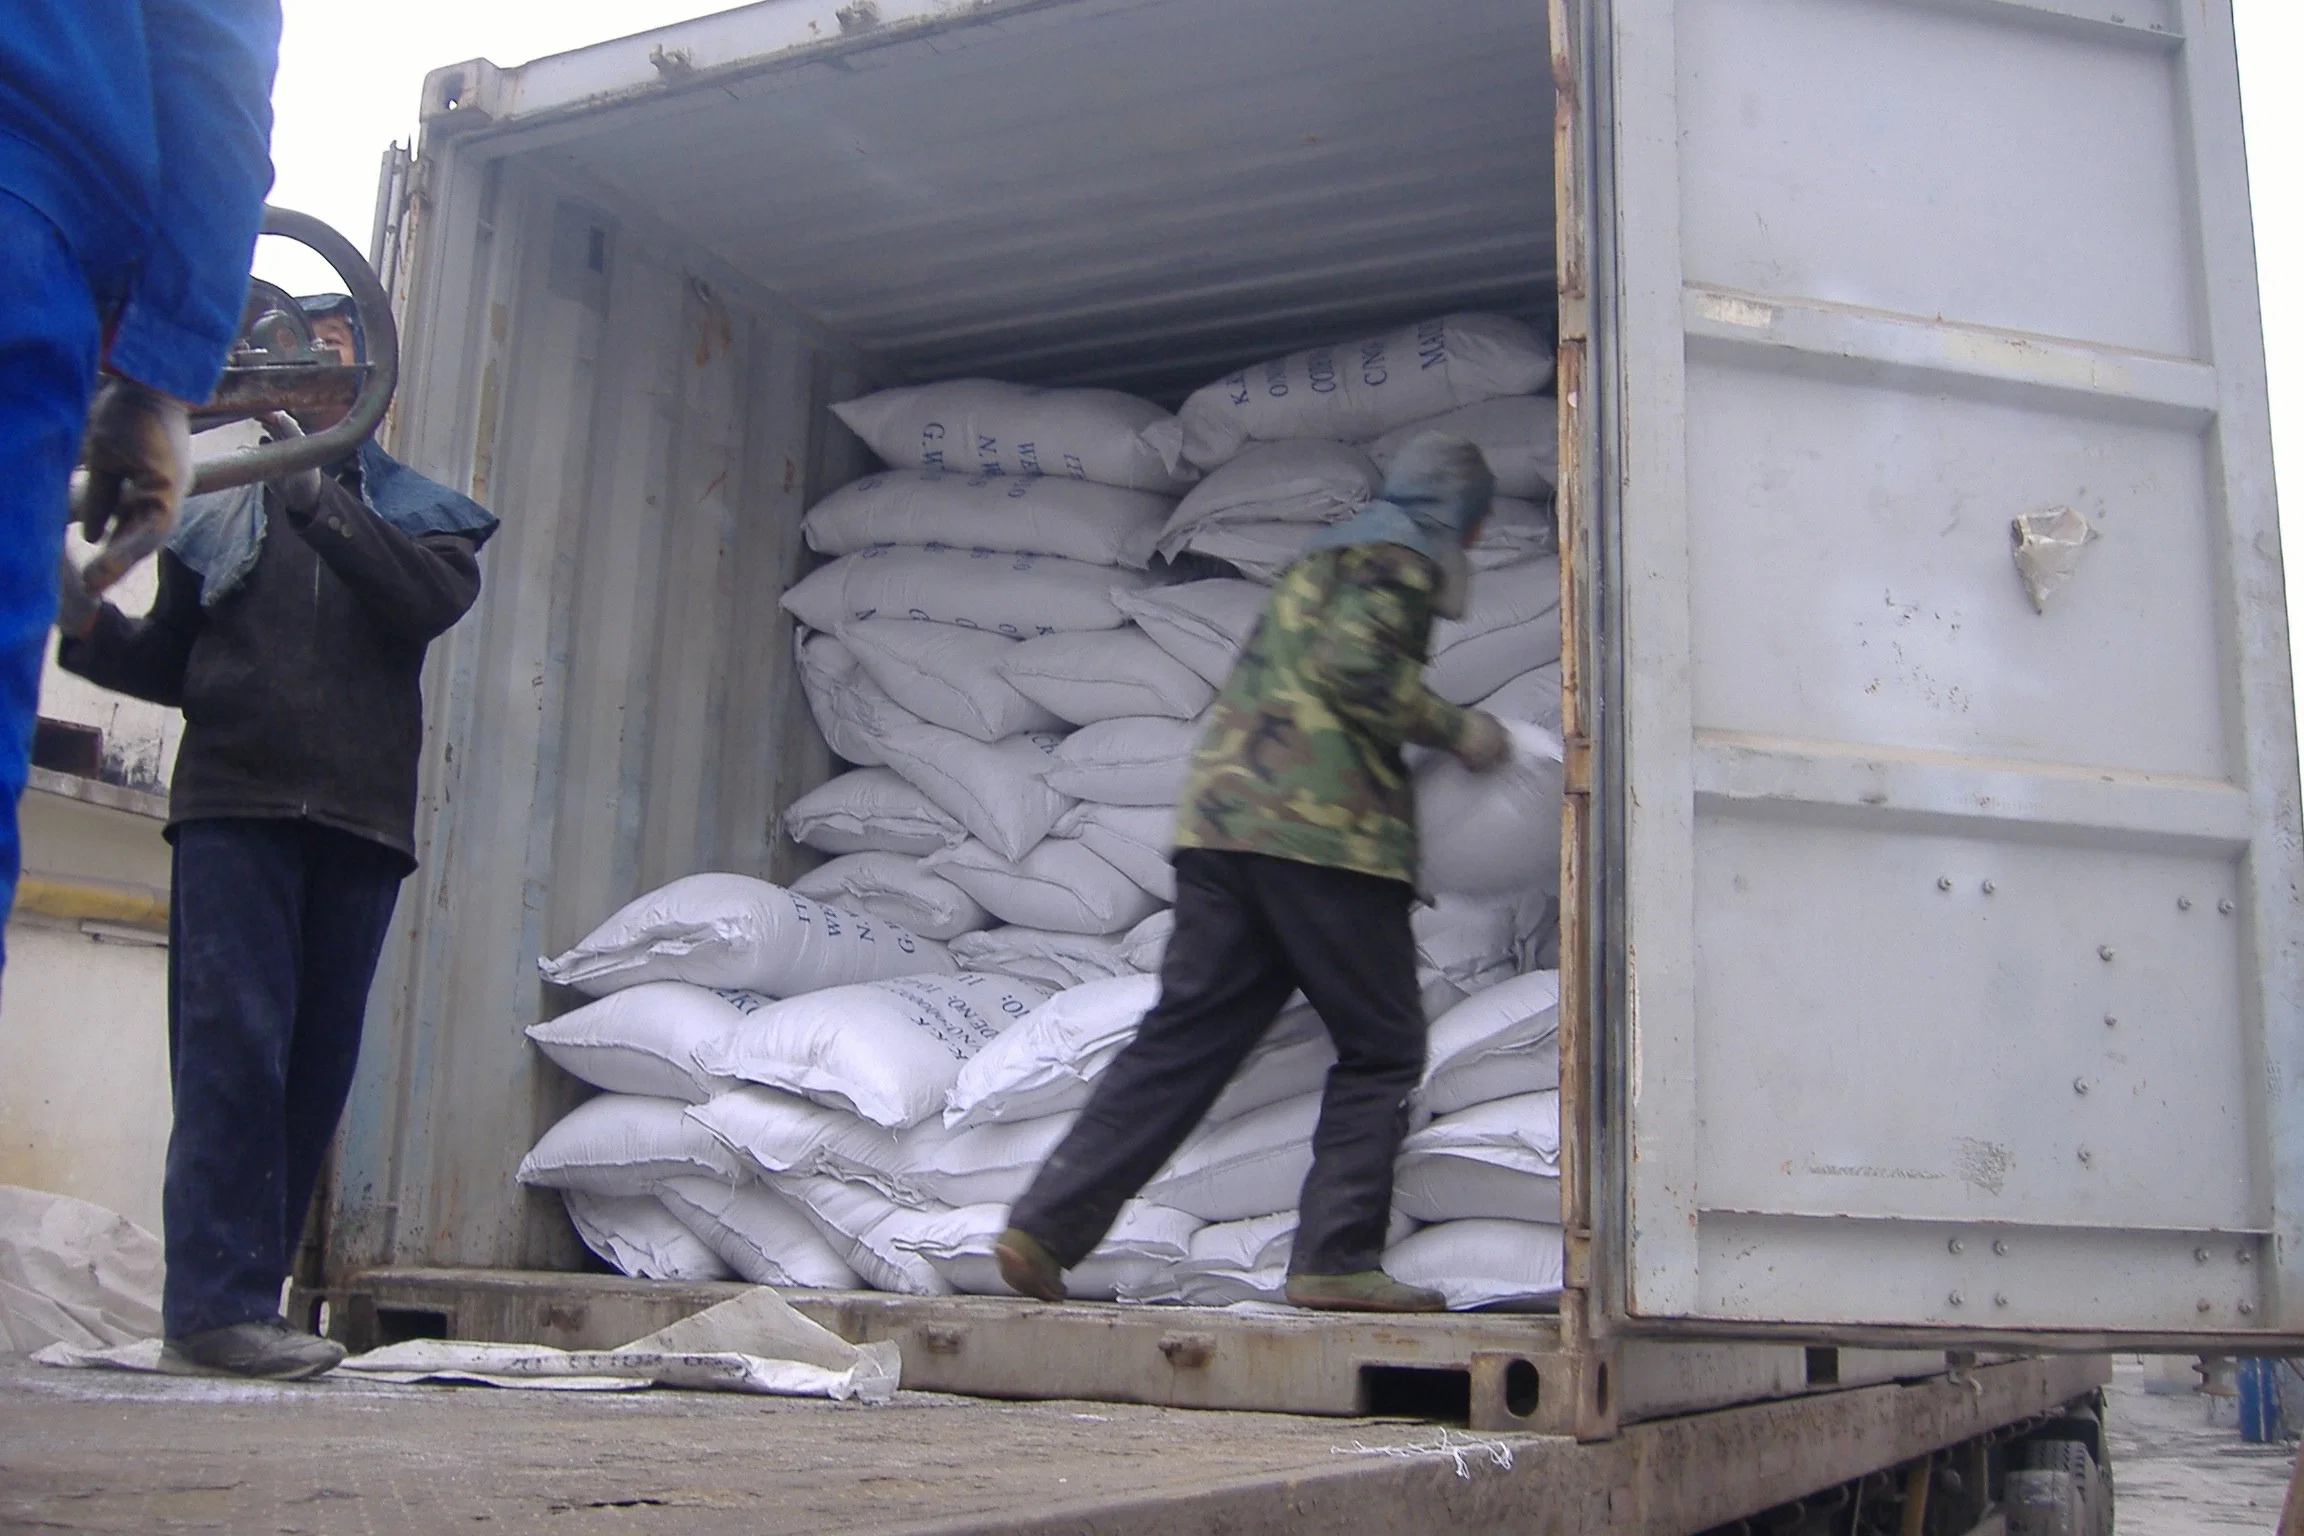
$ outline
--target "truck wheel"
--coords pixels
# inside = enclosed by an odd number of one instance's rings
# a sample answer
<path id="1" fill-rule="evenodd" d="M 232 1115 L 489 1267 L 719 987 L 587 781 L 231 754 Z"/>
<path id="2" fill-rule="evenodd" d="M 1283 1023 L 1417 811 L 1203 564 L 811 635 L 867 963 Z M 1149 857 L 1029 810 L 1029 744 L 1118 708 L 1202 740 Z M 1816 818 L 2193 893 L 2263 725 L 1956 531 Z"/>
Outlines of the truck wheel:
<path id="1" fill-rule="evenodd" d="M 2023 1471 L 2057 1474 L 2069 1477 L 2078 1508 L 2072 1511 L 2074 1536 L 2114 1536 L 2113 1490 L 2110 1467 L 2098 1465 L 2086 1444 L 2073 1440 L 2035 1440 L 2017 1447 L 2017 1468 Z"/>

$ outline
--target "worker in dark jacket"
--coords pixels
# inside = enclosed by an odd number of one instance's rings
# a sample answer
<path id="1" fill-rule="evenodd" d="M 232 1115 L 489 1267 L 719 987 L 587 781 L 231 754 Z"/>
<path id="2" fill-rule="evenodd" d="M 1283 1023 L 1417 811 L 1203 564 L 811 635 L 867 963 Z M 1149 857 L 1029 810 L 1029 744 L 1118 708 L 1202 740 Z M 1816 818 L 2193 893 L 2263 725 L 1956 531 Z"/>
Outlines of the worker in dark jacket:
<path id="1" fill-rule="evenodd" d="M 1470 577 L 1466 553 L 1490 507 L 1494 480 L 1477 446 L 1461 438 L 1425 433 L 1395 457 L 1380 500 L 1321 537 L 1284 573 L 1217 702 L 1195 754 L 1178 816 L 1175 925 L 1161 972 L 1161 997 L 1014 1210 L 995 1252 L 1004 1280 L 1023 1295 L 1063 1300 L 1061 1273 L 1087 1257 L 1131 1198 L 1194 1130 L 1291 995 L 1301 988 L 1337 1044 L 1314 1139 L 1314 1162 L 1302 1190 L 1286 1295 L 1299 1306 L 1366 1311 L 1439 1311 L 1442 1294 L 1394 1282 L 1379 1266 L 1391 1205 L 1393 1167 L 1428 1047 L 1409 920 L 1418 861 L 1413 790 L 1401 753 L 1407 743 L 1449 750 L 1479 772 L 1504 763 L 1509 741 L 1495 717 L 1441 700 L 1421 680 L 1434 617 L 1461 617 Z"/>
<path id="2" fill-rule="evenodd" d="M 172 1354 L 197 1366 L 277 1379 L 319 1374 L 342 1358 L 339 1346 L 294 1329 L 278 1315 L 279 1295 L 353 1075 L 366 1001 L 400 883 L 415 866 L 413 824 L 423 720 L 420 675 L 428 644 L 463 617 L 479 595 L 478 552 L 496 521 L 472 501 L 405 468 L 368 443 L 330 469 L 192 500 L 160 561 L 157 595 L 148 615 L 132 620 L 108 604 L 64 611 L 61 665 L 107 688 L 183 709 L 186 725 L 171 787 L 170 1035 L 175 1121 L 166 1161 L 164 1327 Z M 331 298 L 314 331 L 347 355 L 358 352 L 347 301 Z"/>
<path id="3" fill-rule="evenodd" d="M 93 540 L 169 523 L 191 476 L 187 403 L 208 400 L 239 323 L 264 196 L 271 182 L 269 102 L 281 25 L 278 0 L 9 0 L 0 24 L 0 915 L 12 905 L 20 861 L 15 808 L 28 776 L 45 639 L 56 611 L 70 475 L 84 448 L 91 473 L 83 529 Z"/>

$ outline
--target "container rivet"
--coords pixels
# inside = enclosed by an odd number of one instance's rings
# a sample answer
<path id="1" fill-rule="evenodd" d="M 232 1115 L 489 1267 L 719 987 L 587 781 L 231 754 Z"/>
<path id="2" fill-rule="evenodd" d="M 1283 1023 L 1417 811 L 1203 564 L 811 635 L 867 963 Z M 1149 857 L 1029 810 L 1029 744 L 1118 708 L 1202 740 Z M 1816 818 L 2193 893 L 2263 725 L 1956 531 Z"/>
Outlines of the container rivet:
<path id="1" fill-rule="evenodd" d="M 2103 961 L 2110 962 L 2115 959 L 2115 949 L 2109 945 L 2099 945 L 2098 954 Z"/>
<path id="2" fill-rule="evenodd" d="M 2104 1023 L 2107 1028 L 2116 1027 L 2119 1021 L 2116 1015 L 2108 1014 L 2104 1016 Z"/>
<path id="3" fill-rule="evenodd" d="M 1954 881 L 1948 876 L 1940 876 L 1937 884 L 1939 891 L 1948 892 L 1953 889 Z"/>
<path id="4" fill-rule="evenodd" d="M 2086 1147 L 2081 1147 L 2078 1151 L 2078 1160 L 2084 1164 L 2092 1163 L 2092 1151 Z"/>
<path id="5" fill-rule="evenodd" d="M 1957 1236 L 1949 1240 L 1948 1247 L 1949 1251 L 1954 1254 L 1961 1254 L 1964 1250 L 1964 1241 Z"/>
<path id="6" fill-rule="evenodd" d="M 1949 1294 L 1949 1304 L 1954 1307 L 1964 1306 L 1964 1296 L 1962 1292 L 1955 1290 Z"/>
<path id="7" fill-rule="evenodd" d="M 2009 1303 L 2009 1298 L 2005 1292 L 1995 1292 L 1993 1299 L 1995 1306 L 2005 1308 Z"/>
<path id="8" fill-rule="evenodd" d="M 2253 1301 L 2243 1300 L 2238 1305 L 2238 1310 L 2242 1316 L 2252 1316 L 2255 1309 Z"/>
<path id="9" fill-rule="evenodd" d="M 2085 1078 L 2075 1078 L 2073 1085 L 2075 1093 L 2084 1096 L 2090 1091 L 2089 1084 Z"/>
<path id="10" fill-rule="evenodd" d="M 2005 1239 L 1997 1239 L 1993 1245 L 1993 1250 L 1996 1255 L 2005 1256 L 2009 1251 L 2009 1245 Z"/>
<path id="11" fill-rule="evenodd" d="M 2211 1302 L 2205 1298 L 2200 1298 L 2196 1304 L 2196 1311 L 2203 1314 L 2211 1311 Z"/>
<path id="12" fill-rule="evenodd" d="M 1988 879 L 1982 882 L 1981 888 L 1983 893 L 1988 896 L 1995 894 L 1997 889 L 1996 882 Z"/>
<path id="13" fill-rule="evenodd" d="M 2180 911 L 2190 911 L 2192 906 L 2192 899 L 2187 895 L 2180 895 L 2177 899 L 2177 906 Z"/>
<path id="14" fill-rule="evenodd" d="M 2244 1266 L 2252 1264 L 2253 1254 L 2247 1249 L 2243 1248 L 2237 1251 L 2237 1262 Z"/>
<path id="15" fill-rule="evenodd" d="M 2219 900 L 2218 907 L 2219 912 L 2224 915 L 2231 915 L 2235 909 L 2235 904 L 2229 897 Z"/>
<path id="16" fill-rule="evenodd" d="M 2196 1262 L 2203 1264 L 2210 1262 L 2210 1252 L 2205 1246 L 2195 1249 L 2195 1256 Z"/>

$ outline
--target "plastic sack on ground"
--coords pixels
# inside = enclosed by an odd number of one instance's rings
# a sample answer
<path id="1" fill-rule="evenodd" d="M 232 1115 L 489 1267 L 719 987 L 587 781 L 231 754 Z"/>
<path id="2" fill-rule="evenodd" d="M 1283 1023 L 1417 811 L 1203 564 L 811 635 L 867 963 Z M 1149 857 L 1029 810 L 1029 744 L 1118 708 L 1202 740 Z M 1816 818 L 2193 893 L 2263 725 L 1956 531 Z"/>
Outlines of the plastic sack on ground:
<path id="1" fill-rule="evenodd" d="M 1196 717 L 1214 701 L 1215 688 L 1136 628 L 1089 633 L 1051 635 L 1021 643 L 1000 662 L 1000 673 L 1014 688 L 1062 720 L 1081 725 L 1128 716 Z"/>
<path id="2" fill-rule="evenodd" d="M 1102 805 L 1084 801 L 1067 812 L 1052 829 L 1051 839 L 1075 839 L 1162 903 L 1175 902 L 1176 882 L 1172 861 L 1176 814 L 1171 808 Z"/>
<path id="3" fill-rule="evenodd" d="M 759 1182 L 732 1188 L 708 1179 L 680 1178 L 667 1181 L 657 1192 L 661 1203 L 741 1278 L 753 1284 L 792 1288 L 848 1290 L 863 1283 L 791 1199 Z"/>
<path id="4" fill-rule="evenodd" d="M 678 879 L 622 907 L 573 948 L 538 965 L 546 980 L 598 995 L 656 980 L 685 981 L 704 986 L 756 991 L 779 997 L 880 978 L 953 970 L 944 947 L 884 921 L 823 906 L 766 881 L 736 874 L 706 873 Z"/>
<path id="5" fill-rule="evenodd" d="M 1207 477 L 1181 501 L 1160 534 L 1158 551 L 1171 558 L 1191 544 L 1196 532 L 1233 522 L 1323 525 L 1342 521 L 1375 496 L 1381 483 L 1381 473 L 1366 453 L 1345 443 L 1316 439 L 1253 444 Z"/>
<path id="6" fill-rule="evenodd" d="M 1516 977 L 1466 999 L 1433 1022 L 1429 1034 L 1427 1068 L 1418 1096 L 1430 1112 L 1444 1116 L 1486 1100 L 1558 1088 L 1558 972 L 1544 971 Z"/>
<path id="7" fill-rule="evenodd" d="M 72 1197 L 10 1185 L 0 1185 L 0 1352 L 29 1352 L 53 1346 L 104 1350 L 160 1335 L 164 1254 L 160 1239 L 113 1211 Z"/>
<path id="8" fill-rule="evenodd" d="M 862 669 L 853 654 L 832 634 L 806 636 L 795 650 L 796 666 L 813 719 L 836 757 L 860 766 L 874 766 L 883 762 L 877 739 L 899 725 L 917 722 L 917 717 L 899 705 Z"/>
<path id="9" fill-rule="evenodd" d="M 969 834 L 964 826 L 901 775 L 888 768 L 869 768 L 843 773 L 795 801 L 784 814 L 785 833 L 798 843 L 832 855 L 878 852 L 919 857 L 959 843 Z"/>
<path id="10" fill-rule="evenodd" d="M 1259 621 L 1269 593 L 1257 582 L 1233 578 L 1215 578 L 1115 595 L 1115 602 L 1156 644 L 1216 688 L 1222 686 Z"/>
<path id="11" fill-rule="evenodd" d="M 944 624 L 903 619 L 872 619 L 843 627 L 838 635 L 869 675 L 898 703 L 924 720 L 987 743 L 1024 732 L 1062 727 L 1063 722 L 1016 690 L 1001 674 L 998 666 L 1020 642 L 1003 635 Z M 880 743 L 882 758 L 889 757 L 885 736 Z"/>
<path id="12" fill-rule="evenodd" d="M 1124 940 L 1105 936 L 1063 933 L 1011 925 L 985 930 L 954 941 L 954 958 L 964 969 L 1012 976 L 1040 983 L 1059 991 L 1093 981 L 1128 976 L 1136 970 L 1126 956 Z"/>
<path id="13" fill-rule="evenodd" d="M 1456 704 L 1470 704 L 1529 669 L 1560 659 L 1559 564 L 1555 556 L 1476 573 L 1470 584 L 1470 602 L 1461 621 L 1441 620 L 1433 626 L 1426 679 L 1433 691 Z"/>
<path id="14" fill-rule="evenodd" d="M 882 742 L 890 766 L 978 839 L 1005 858 L 1020 859 L 1040 841 L 1072 802 L 1070 798 L 1046 782 L 1042 773 L 1066 738 L 1054 732 L 1030 732 L 991 744 L 936 726 L 924 724 L 892 731 Z"/>
<path id="15" fill-rule="evenodd" d="M 1554 1090 L 1494 1099 L 1434 1120 L 1405 1139 L 1396 1166 L 1394 1201 L 1396 1209 L 1419 1221 L 1440 1222 L 1473 1217 L 1557 1223 L 1560 1219 L 1558 1093 Z"/>
<path id="16" fill-rule="evenodd" d="M 603 1195 L 570 1188 L 562 1192 L 566 1211 L 581 1240 L 594 1253 L 625 1276 L 656 1280 L 710 1281 L 730 1279 L 735 1272 L 715 1251 L 653 1195 Z"/>
<path id="17" fill-rule="evenodd" d="M 1420 889 L 1474 897 L 1532 889 L 1552 894 L 1558 889 L 1561 827 L 1562 746 L 1558 735 L 1524 722 L 1506 721 L 1513 746 L 1510 760 L 1493 772 L 1475 775 L 1446 753 L 1430 756 L 1414 772 L 1420 852 Z"/>
<path id="18" fill-rule="evenodd" d="M 1048 990 L 1013 978 L 964 973 L 918 976 L 830 989 L 774 1003 L 749 1017 L 734 1037 L 698 1051 L 699 1066 L 716 1075 L 781 1088 L 890 1128 L 910 1127 L 940 1111 L 962 1065 L 1008 1028 L 1049 998 Z"/>
<path id="19" fill-rule="evenodd" d="M 1142 1192 L 1144 1199 L 1183 1210 L 1208 1221 L 1226 1221 L 1295 1208 L 1312 1160 L 1312 1136 L 1321 1110 L 1321 1095 L 1313 1093 L 1275 1104 L 1196 1133 Z"/>
<path id="20" fill-rule="evenodd" d="M 1505 1220 L 1479 1219 L 1447 1222 L 1423 1228 L 1385 1251 L 1383 1266 L 1397 1281 L 1441 1290 L 1452 1310 L 1528 1307 L 1556 1300 L 1562 1286 L 1564 1269 L 1563 1232 L 1557 1225 Z"/>
<path id="21" fill-rule="evenodd" d="M 1105 935 L 1124 932 L 1153 911 L 1158 901 L 1134 881 L 1079 842 L 1051 837 L 1034 846 L 1022 860 L 1007 860 L 977 841 L 928 858 L 925 867 L 960 887 L 1004 921 L 1045 930 Z"/>
<path id="22" fill-rule="evenodd" d="M 864 477 L 831 493 L 808 512 L 802 525 L 810 548 L 827 555 L 845 555 L 881 545 L 946 545 L 955 548 L 1041 554 L 1100 565 L 1142 568 L 1150 559 L 1157 534 L 1175 503 L 1169 496 L 1050 476 L 986 476 L 936 471 L 894 471 Z"/>
<path id="23" fill-rule="evenodd" d="M 1532 394 L 1551 382 L 1554 352 L 1527 324 L 1494 314 L 1454 314 L 1328 346 L 1317 347 L 1240 370 L 1193 393 L 1174 422 L 1155 425 L 1147 434 L 1156 446 L 1208 471 L 1227 462 L 1252 441 L 1317 438 L 1364 443 L 1400 427 L 1496 396 Z"/>
<path id="24" fill-rule="evenodd" d="M 932 621 L 1022 638 L 1058 633 L 1115 629 L 1125 621 L 1111 592 L 1147 586 L 1150 579 L 1139 573 L 1049 556 L 962 549 L 879 546 L 831 561 L 785 591 L 779 605 L 812 629 L 827 631 L 872 618 Z"/>
<path id="25" fill-rule="evenodd" d="M 949 940 L 991 925 L 992 916 L 963 889 L 924 867 L 921 859 L 903 854 L 864 852 L 838 857 L 795 879 L 790 888 L 797 894 L 894 922 L 928 939 Z"/>
<path id="26" fill-rule="evenodd" d="M 1379 469 L 1388 469 L 1392 459 L 1410 439 L 1428 430 L 1468 438 L 1480 448 L 1496 481 L 1496 495 L 1543 500 L 1551 495 L 1558 481 L 1558 403 L 1556 397 L 1517 395 L 1483 401 L 1394 429 L 1368 445 L 1367 454 Z"/>
<path id="27" fill-rule="evenodd" d="M 1156 977 L 1132 975 L 1085 983 L 1052 997 L 960 1069 L 948 1098 L 944 1122 L 952 1130 L 993 1123 L 1031 1120 L 1075 1110 L 1086 1102 L 1092 1080 L 1133 1036 L 1141 1020 L 1157 1000 L 1160 986 Z"/>
<path id="28" fill-rule="evenodd" d="M 1043 475 L 1148 491 L 1179 491 L 1198 477 L 1188 468 L 1178 468 L 1143 436 L 1146 428 L 1171 419 L 1161 406 L 1117 391 L 1098 389 L 1051 389 L 983 379 L 963 379 L 885 390 L 831 407 L 835 415 L 891 466 L 1024 477 Z"/>
<path id="29" fill-rule="evenodd" d="M 1124 717 L 1086 726 L 1066 737 L 1051 753 L 1041 777 L 1049 788 L 1071 798 L 1118 805 L 1173 807 L 1181 797 L 1191 758 L 1202 731 L 1201 722 L 1151 717 Z"/>
<path id="30" fill-rule="evenodd" d="M 579 1105 L 550 1128 L 521 1161 L 516 1177 L 523 1184 L 604 1195 L 646 1195 L 665 1179 L 702 1175 L 732 1186 L 752 1176 L 713 1134 L 688 1118 L 685 1101 L 605 1093 Z"/>
<path id="31" fill-rule="evenodd" d="M 712 1079 L 695 1066 L 694 1051 L 702 1042 L 727 1038 L 767 999 L 759 994 L 733 990 L 719 991 L 680 982 L 652 982 L 616 992 L 553 1019 L 530 1026 L 525 1033 L 558 1067 L 608 1092 L 701 1103 L 730 1085 Z"/>

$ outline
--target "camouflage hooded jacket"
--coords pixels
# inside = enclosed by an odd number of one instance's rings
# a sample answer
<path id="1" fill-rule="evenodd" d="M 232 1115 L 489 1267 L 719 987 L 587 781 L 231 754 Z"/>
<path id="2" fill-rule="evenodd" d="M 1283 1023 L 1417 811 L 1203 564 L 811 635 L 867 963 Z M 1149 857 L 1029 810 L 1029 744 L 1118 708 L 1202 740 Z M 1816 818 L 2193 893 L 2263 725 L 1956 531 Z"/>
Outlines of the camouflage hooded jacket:
<path id="1" fill-rule="evenodd" d="M 1441 572 L 1432 559 L 1399 544 L 1379 543 L 1315 551 L 1291 565 L 1268 600 L 1260 621 L 1213 708 L 1212 719 L 1195 752 L 1179 814 L 1177 846 L 1250 852 L 1414 883 L 1417 863 L 1414 798 L 1400 748 L 1406 743 L 1453 749 L 1464 731 L 1467 712 L 1432 693 L 1421 681 Z"/>

